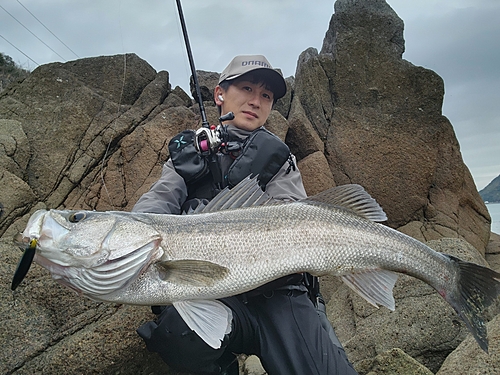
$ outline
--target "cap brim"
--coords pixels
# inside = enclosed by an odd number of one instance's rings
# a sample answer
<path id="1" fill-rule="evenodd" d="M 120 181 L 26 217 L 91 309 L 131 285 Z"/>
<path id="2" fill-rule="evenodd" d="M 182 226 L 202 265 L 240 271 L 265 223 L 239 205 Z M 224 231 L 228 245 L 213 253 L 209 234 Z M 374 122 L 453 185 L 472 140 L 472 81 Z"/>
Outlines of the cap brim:
<path id="1" fill-rule="evenodd" d="M 273 89 L 274 99 L 277 100 L 281 98 L 285 95 L 287 90 L 285 81 L 283 77 L 280 73 L 273 69 L 265 68 L 257 68 L 250 71 L 240 74 L 229 76 L 223 80 L 233 80 L 237 78 L 251 73 L 256 74 L 263 77 L 264 82 L 268 82 Z"/>

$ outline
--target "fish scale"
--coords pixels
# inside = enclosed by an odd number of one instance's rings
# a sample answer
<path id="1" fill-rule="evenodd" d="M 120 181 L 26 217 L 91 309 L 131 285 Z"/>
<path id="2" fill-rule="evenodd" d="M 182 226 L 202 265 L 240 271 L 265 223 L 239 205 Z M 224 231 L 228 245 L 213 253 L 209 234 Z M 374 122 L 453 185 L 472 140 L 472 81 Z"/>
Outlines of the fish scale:
<path id="1" fill-rule="evenodd" d="M 131 284 L 133 303 L 149 305 L 156 303 L 168 304 L 174 301 L 168 296 L 182 294 L 184 299 L 207 298 L 221 298 L 250 290 L 274 279 L 296 272 L 309 272 L 316 275 L 332 274 L 338 276 L 372 268 L 407 273 L 422 278 L 439 274 L 434 270 L 441 269 L 445 259 L 419 242 L 387 227 L 381 226 L 356 216 L 346 217 L 343 210 L 317 205 L 292 204 L 253 208 L 243 211 L 225 211 L 204 216 L 175 216 L 161 217 L 155 225 L 163 238 L 162 247 L 169 258 L 162 257 L 162 262 L 189 259 L 202 259 L 229 268 L 231 274 L 213 285 L 204 287 L 184 285 L 182 291 L 173 292 L 180 287 L 173 282 L 166 287 L 159 287 L 151 294 L 144 296 L 135 292 L 136 285 Z M 161 231 L 164 227 L 177 234 L 168 236 Z M 224 235 L 215 232 L 213 228 L 224 228 Z M 387 241 L 388 236 L 396 236 L 400 241 Z M 124 302 L 120 296 L 115 294 L 116 302 Z M 197 228 L 195 234 L 187 228 Z M 421 257 L 418 248 L 426 253 Z M 436 279 L 432 284 L 439 284 Z"/>
<path id="2" fill-rule="evenodd" d="M 167 215 L 121 212 L 107 212 L 40 210 L 31 217 L 19 241 L 31 254 L 36 243 L 35 262 L 48 269 L 56 280 L 85 296 L 99 301 L 141 305 L 174 305 L 188 325 L 210 345 L 216 349 L 231 326 L 232 312 L 217 299 L 247 292 L 275 279 L 295 273 L 306 272 L 320 276 L 329 274 L 340 277 L 347 285 L 376 307 L 382 305 L 394 311 L 395 303 L 392 292 L 398 273 L 414 276 L 432 286 L 453 308 L 463 320 L 483 350 L 488 351 L 487 334 L 482 312 L 500 293 L 500 274 L 492 270 L 433 250 L 421 242 L 377 222 L 386 220 L 386 215 L 374 199 L 359 185 L 346 185 L 337 187 L 297 202 L 275 202 L 258 188 L 256 179 L 247 178 L 231 190 L 226 189 L 204 208 L 190 215 Z M 31 262 L 31 255 L 22 258 L 12 284 L 17 287 L 27 271 L 26 262 Z"/>

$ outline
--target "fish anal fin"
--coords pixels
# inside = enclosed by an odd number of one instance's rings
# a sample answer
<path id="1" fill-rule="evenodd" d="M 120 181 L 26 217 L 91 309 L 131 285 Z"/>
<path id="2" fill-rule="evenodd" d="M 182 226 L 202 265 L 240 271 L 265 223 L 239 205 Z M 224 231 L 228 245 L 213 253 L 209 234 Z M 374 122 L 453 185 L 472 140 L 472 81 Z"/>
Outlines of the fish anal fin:
<path id="1" fill-rule="evenodd" d="M 331 188 L 313 196 L 308 197 L 303 201 L 308 201 L 317 202 L 329 205 L 338 206 L 349 210 L 356 214 L 369 220 L 377 222 L 386 221 L 387 217 L 385 213 L 378 203 L 365 191 L 363 187 L 357 184 L 347 184 Z"/>
<path id="2" fill-rule="evenodd" d="M 191 301 L 182 301 L 174 302 L 173 305 L 187 325 L 192 330 L 214 349 L 220 348 L 225 335 L 231 333 L 232 313 L 231 309 L 218 300 L 193 300 Z"/>
<path id="3" fill-rule="evenodd" d="M 213 286 L 215 282 L 222 279 L 228 275 L 229 269 L 223 266 L 207 261 L 186 259 L 188 260 L 172 260 L 155 263 L 158 269 L 162 280 L 187 285 L 200 287 Z"/>
<path id="4" fill-rule="evenodd" d="M 393 311 L 395 310 L 395 303 L 393 295 L 393 288 L 397 280 L 398 276 L 395 272 L 379 269 L 372 269 L 341 276 L 341 280 L 371 304 L 378 308 L 379 305 L 384 306 Z"/>

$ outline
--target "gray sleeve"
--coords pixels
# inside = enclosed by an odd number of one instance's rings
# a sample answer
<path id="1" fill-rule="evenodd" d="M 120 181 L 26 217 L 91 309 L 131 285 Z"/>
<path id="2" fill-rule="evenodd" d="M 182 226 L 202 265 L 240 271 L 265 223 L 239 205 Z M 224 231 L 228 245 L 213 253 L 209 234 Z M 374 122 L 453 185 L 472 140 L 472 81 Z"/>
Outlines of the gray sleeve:
<path id="1" fill-rule="evenodd" d="M 163 165 L 162 174 L 158 181 L 152 185 L 151 189 L 147 193 L 143 194 L 134 206 L 132 210 L 134 212 L 154 213 L 163 214 L 180 214 L 182 205 L 187 197 L 187 188 L 184 180 L 176 171 L 170 159 Z"/>
<path id="2" fill-rule="evenodd" d="M 269 182 L 266 186 L 266 192 L 273 198 L 281 200 L 299 200 L 307 197 L 303 184 L 301 174 L 297 167 L 291 169 L 289 173 L 286 173 L 289 167 L 289 163 L 285 161 L 285 163 L 274 177 Z M 291 156 L 296 167 L 296 161 L 294 156 Z"/>

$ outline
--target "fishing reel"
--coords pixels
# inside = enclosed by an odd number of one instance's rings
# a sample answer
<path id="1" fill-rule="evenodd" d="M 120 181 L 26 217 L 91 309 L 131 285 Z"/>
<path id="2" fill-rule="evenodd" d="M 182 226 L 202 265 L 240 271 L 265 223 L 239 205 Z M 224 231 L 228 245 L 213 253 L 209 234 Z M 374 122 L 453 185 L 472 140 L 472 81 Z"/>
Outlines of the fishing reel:
<path id="1" fill-rule="evenodd" d="M 195 134 L 195 140 L 194 144 L 197 151 L 199 153 L 202 155 L 208 155 L 212 153 L 216 153 L 228 138 L 227 133 L 226 126 L 222 125 L 222 122 L 234 119 L 234 115 L 233 112 L 230 112 L 225 115 L 220 117 L 218 126 L 212 125 L 209 127 L 203 127 L 197 130 Z"/>

